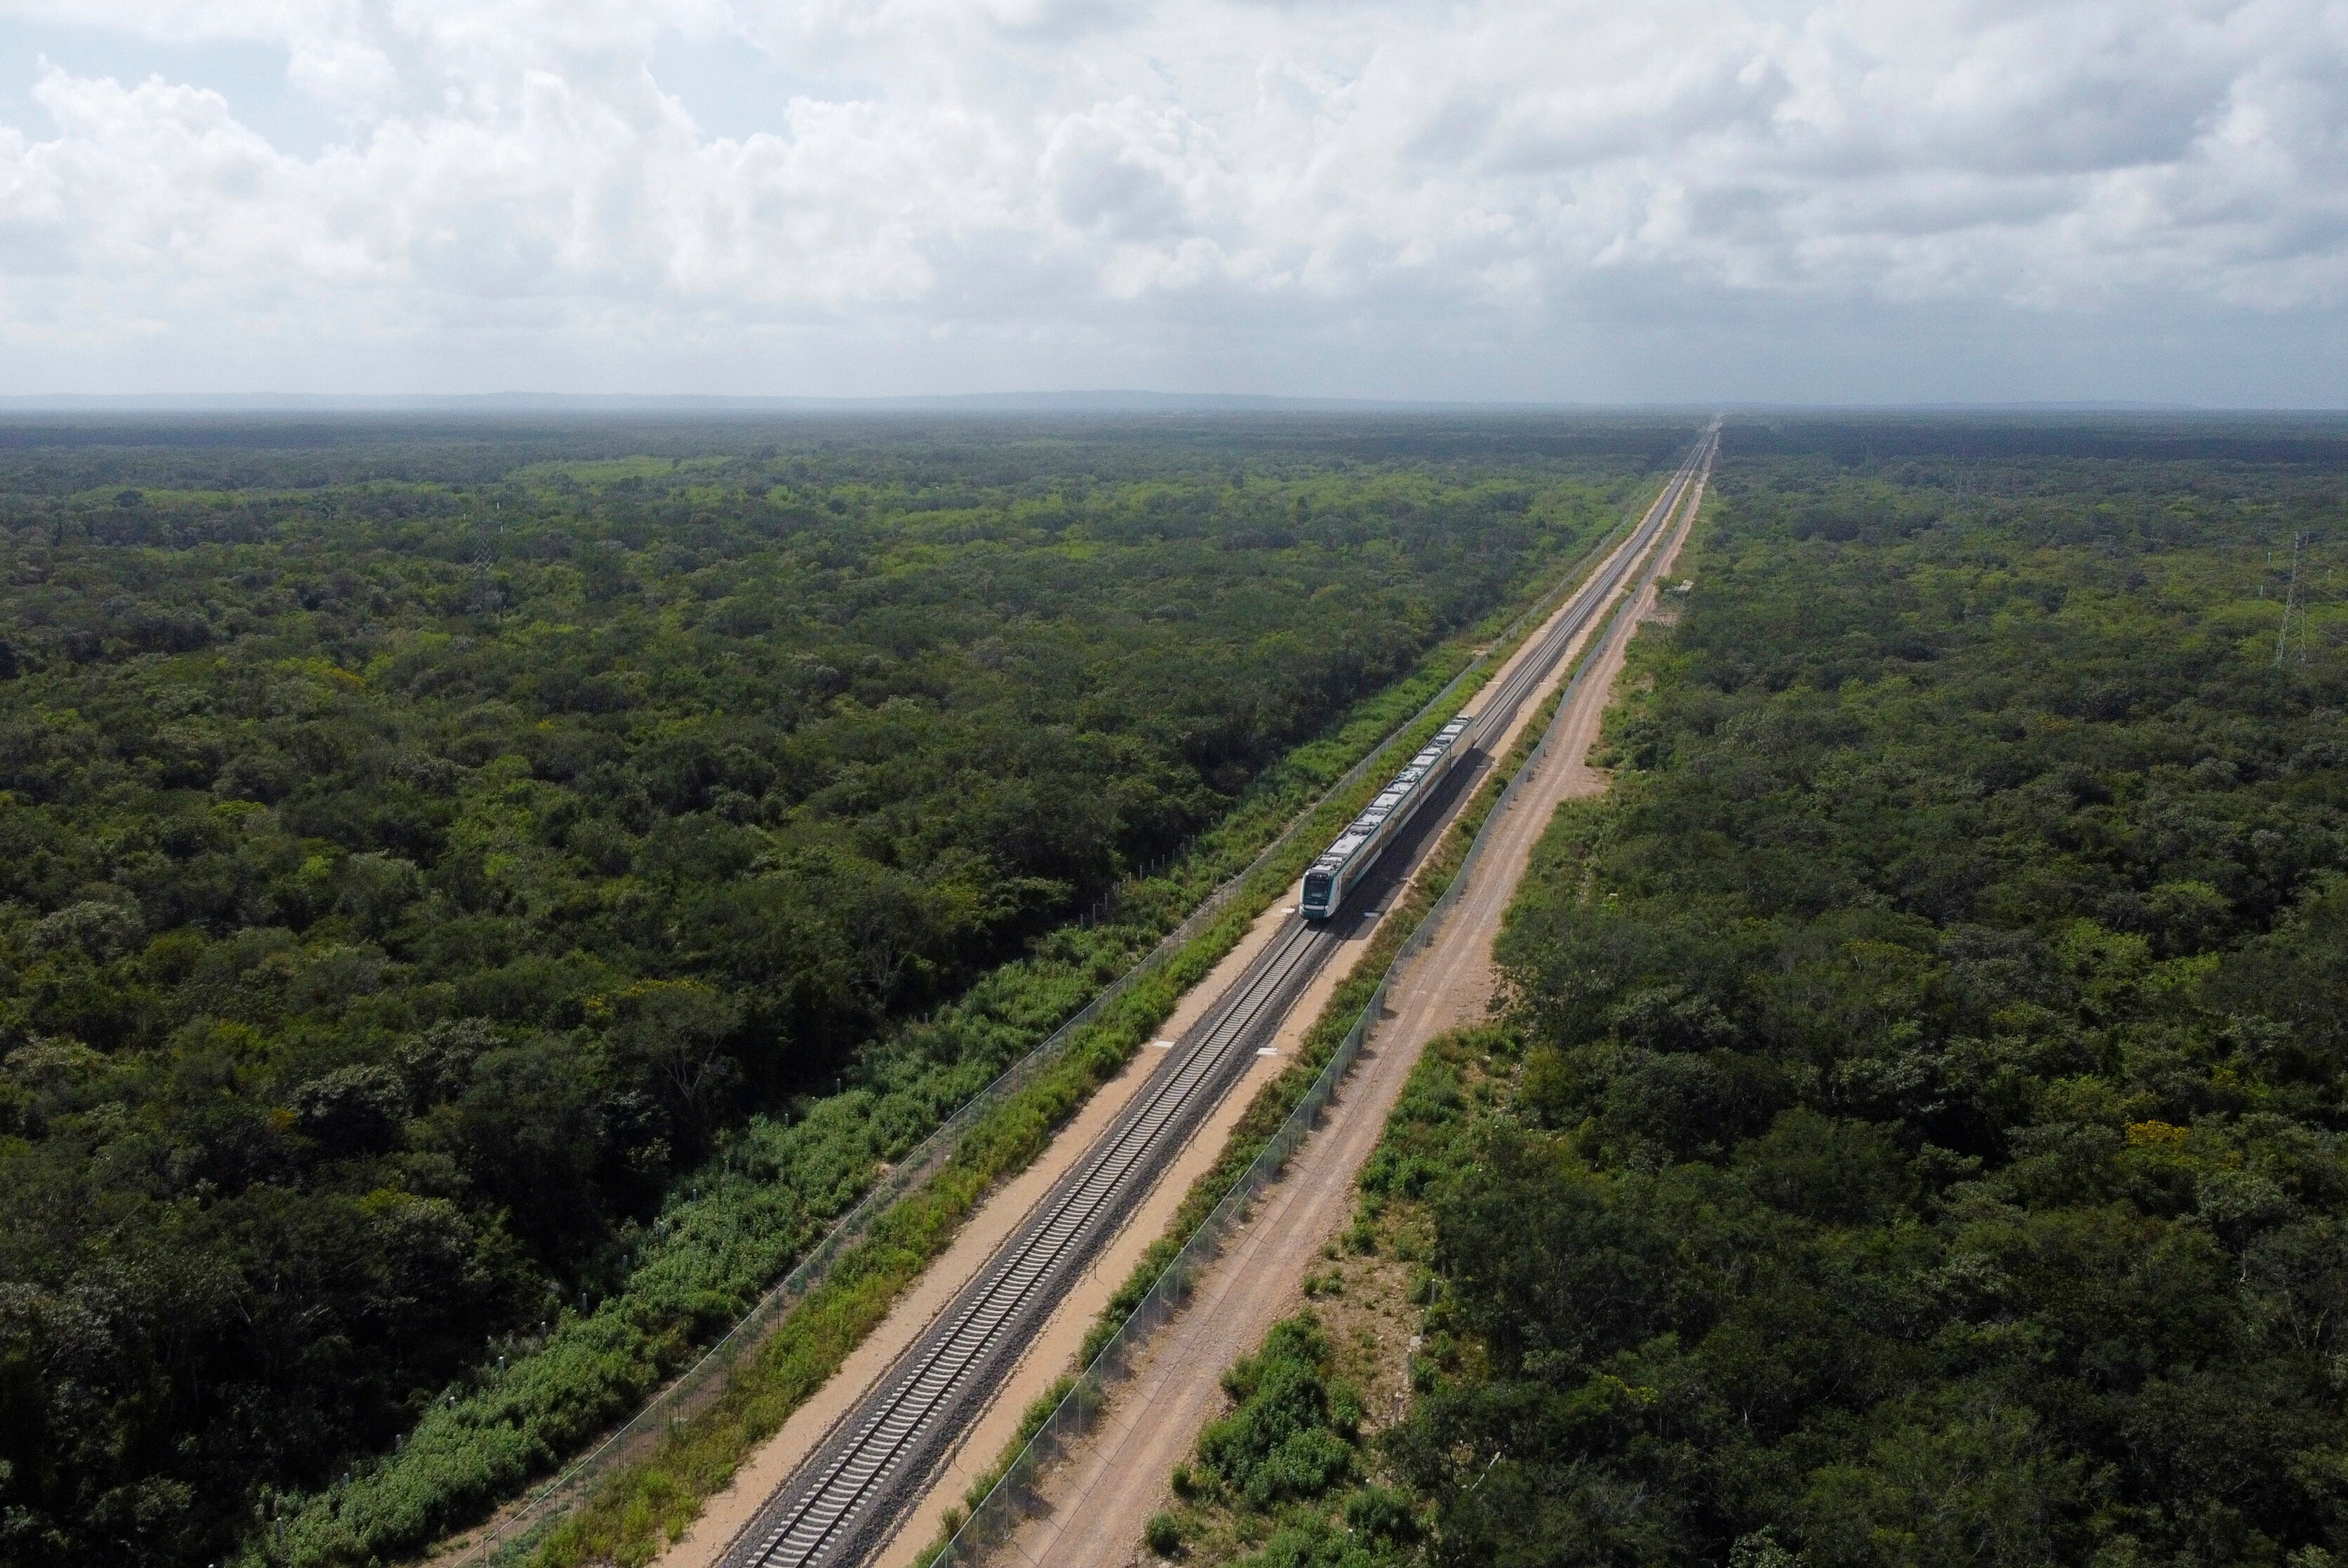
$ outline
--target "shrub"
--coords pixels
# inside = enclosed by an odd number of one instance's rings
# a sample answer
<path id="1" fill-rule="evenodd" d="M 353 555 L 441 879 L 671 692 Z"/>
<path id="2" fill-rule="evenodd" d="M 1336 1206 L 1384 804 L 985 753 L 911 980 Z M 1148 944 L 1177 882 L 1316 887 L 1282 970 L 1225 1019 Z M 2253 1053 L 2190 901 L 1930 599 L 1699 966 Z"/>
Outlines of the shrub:
<path id="1" fill-rule="evenodd" d="M 1331 1348 L 1315 1318 L 1305 1313 L 1275 1326 L 1259 1354 L 1242 1358 L 1223 1377 L 1224 1387 L 1240 1402 L 1233 1413 L 1207 1426 L 1197 1443 L 1200 1461 L 1217 1479 L 1255 1505 L 1321 1496 L 1352 1477 L 1355 1470 L 1354 1439 L 1359 1418 L 1358 1395 L 1326 1377 Z"/>
<path id="2" fill-rule="evenodd" d="M 1149 1550 L 1160 1556 L 1169 1558 L 1178 1554 L 1181 1548 L 1182 1539 L 1179 1522 L 1171 1512 L 1160 1511 L 1151 1517 L 1145 1527 L 1144 1539 Z"/>

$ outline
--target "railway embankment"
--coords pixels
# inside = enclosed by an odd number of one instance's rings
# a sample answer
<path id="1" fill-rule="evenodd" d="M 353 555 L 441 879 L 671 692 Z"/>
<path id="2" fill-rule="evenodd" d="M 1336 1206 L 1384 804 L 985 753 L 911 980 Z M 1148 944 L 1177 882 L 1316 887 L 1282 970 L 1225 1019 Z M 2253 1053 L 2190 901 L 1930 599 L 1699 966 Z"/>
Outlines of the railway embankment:
<path id="1" fill-rule="evenodd" d="M 1614 619 L 1592 627 L 1559 667 L 1560 691 L 1520 716 L 1506 744 L 1509 761 L 1462 810 L 1460 826 L 1483 834 L 1475 866 L 1426 943 L 1389 979 L 1384 1013 L 1320 1130 L 1300 1148 L 1223 1253 L 1193 1284 L 1189 1306 L 1154 1337 L 1109 1399 L 1090 1440 L 1060 1452 L 1020 1501 L 1027 1518 L 998 1554 L 1026 1568 L 1084 1568 L 1143 1560 L 1147 1522 L 1170 1501 L 1170 1478 L 1225 1401 L 1221 1373 L 1314 1297 L 1319 1267 L 1354 1222 L 1354 1182 L 1427 1041 L 1483 1018 L 1494 988 L 1493 942 L 1535 846 L 1560 802 L 1603 790 L 1607 777 L 1588 763 L 1622 665 L 1632 627 L 1655 611 L 1656 582 L 1670 570 L 1703 502 L 1700 480 Z M 1444 888 L 1466 845 L 1448 834 L 1457 847 L 1430 858 L 1416 882 L 1417 910 L 1407 903 L 1350 991 L 1365 992 L 1415 919 Z M 1357 997 L 1337 995 L 1312 1027 L 1324 1035 L 1344 1031 Z M 919 1546 L 906 1531 L 879 1562 L 896 1568 Z M 1379 1349 L 1406 1355 L 1400 1343 Z"/>

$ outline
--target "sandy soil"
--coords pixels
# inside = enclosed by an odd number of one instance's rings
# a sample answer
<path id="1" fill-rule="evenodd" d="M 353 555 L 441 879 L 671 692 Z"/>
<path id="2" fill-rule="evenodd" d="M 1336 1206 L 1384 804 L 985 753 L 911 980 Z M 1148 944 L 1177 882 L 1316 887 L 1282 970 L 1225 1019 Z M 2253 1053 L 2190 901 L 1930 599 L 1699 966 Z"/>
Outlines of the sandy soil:
<path id="1" fill-rule="evenodd" d="M 948 1249 L 823 1387 L 741 1467 L 731 1484 L 711 1498 L 689 1530 L 655 1560 L 654 1568 L 715 1568 L 726 1547 L 763 1504 L 973 1277 L 1171 1053 L 1145 1047 L 1125 1071 L 1097 1093 L 1033 1165 L 982 1202 Z M 1354 962 L 1341 953 L 1323 968 L 1285 1018 L 1271 1047 L 1282 1055 L 1260 1058 L 1226 1096 L 1054 1313 L 875 1563 L 903 1563 L 935 1538 L 946 1508 L 959 1504 L 973 1476 L 999 1457 L 1027 1405 L 1072 1367 L 1085 1331 L 1150 1243 L 1162 1233 L 1191 1183 L 1211 1165 L 1262 1082 L 1276 1072 Z M 1292 913 L 1301 892 L 1301 881 L 1253 922 L 1247 935 L 1182 1001 L 1158 1037 L 1176 1039 L 1232 985 Z M 1504 751 L 1541 698 L 1526 702 L 1499 751 Z M 1537 632 L 1494 677 L 1494 684 L 1540 640 Z M 1365 927 L 1348 945 L 1365 944 L 1374 928 Z M 1563 615 L 1575 598 L 1570 594 L 1550 619 Z"/>
<path id="2" fill-rule="evenodd" d="M 712 1497 L 694 1524 L 655 1561 L 657 1568 L 709 1568 L 768 1497 L 978 1272 L 1084 1149 L 1101 1134 L 1171 1052 L 1144 1047 L 1117 1077 L 1101 1088 L 1059 1133 L 1045 1154 L 988 1197 L 966 1222 L 952 1245 L 922 1276 L 826 1385 L 743 1465 L 729 1486 Z M 1159 1034 L 1159 1040 L 1179 1037 L 1243 971 L 1278 930 L 1283 908 L 1277 904 L 1258 918 L 1237 946 L 1180 1004 Z M 1268 1057 L 1248 1075 L 1251 1081 L 1277 1063 Z M 1302 881 L 1284 899 L 1292 913 Z"/>
<path id="3" fill-rule="evenodd" d="M 1254 1349 L 1270 1326 L 1303 1306 L 1302 1278 L 1351 1219 L 1354 1176 L 1373 1150 L 1422 1046 L 1435 1036 L 1484 1016 L 1494 992 L 1493 942 L 1530 854 L 1562 800 L 1603 791 L 1608 777 L 1586 764 L 1627 651 L 1626 637 L 1617 639 L 1559 716 L 1550 750 L 1488 842 L 1482 861 L 1431 943 L 1389 992 L 1388 1012 L 1323 1121 L 1200 1285 L 1189 1307 L 1153 1340 L 1131 1379 L 1114 1394 L 1099 1436 L 1056 1464 L 1042 1483 L 1040 1512 L 996 1554 L 998 1563 L 1044 1568 L 1084 1568 L 1153 1562 L 1139 1540 L 1148 1518 L 1169 1504 L 1172 1467 L 1188 1456 L 1201 1427 L 1227 1408 L 1219 1376 L 1235 1358 Z M 1701 484 L 1663 547 L 1665 570 L 1674 561 L 1703 494 Z M 893 1568 L 930 1538 L 923 1537 L 878 1561 Z M 1648 588 L 1632 614 L 1649 614 L 1656 595 Z M 1405 1328 L 1396 1323 L 1391 1352 L 1403 1353 Z"/>

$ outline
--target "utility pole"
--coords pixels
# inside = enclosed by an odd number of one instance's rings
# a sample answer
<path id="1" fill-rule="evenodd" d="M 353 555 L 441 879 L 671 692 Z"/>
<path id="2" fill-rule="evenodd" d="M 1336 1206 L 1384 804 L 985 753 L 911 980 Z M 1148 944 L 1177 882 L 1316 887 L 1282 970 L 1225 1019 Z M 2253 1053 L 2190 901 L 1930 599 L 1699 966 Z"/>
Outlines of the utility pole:
<path id="1" fill-rule="evenodd" d="M 471 605 L 476 613 L 488 614 L 494 619 L 502 606 L 502 593 L 492 576 L 492 565 L 501 552 L 493 546 L 491 536 L 484 533 L 479 537 L 474 562 L 475 570 Z M 492 517 L 497 537 L 500 542 L 504 526 L 493 502 Z"/>
<path id="2" fill-rule="evenodd" d="M 2299 573 L 2302 533 L 2294 530 L 2291 540 L 2292 556 L 2282 623 L 2279 633 L 2273 665 L 2278 671 L 2282 667 L 2292 615 L 2295 609 Z"/>

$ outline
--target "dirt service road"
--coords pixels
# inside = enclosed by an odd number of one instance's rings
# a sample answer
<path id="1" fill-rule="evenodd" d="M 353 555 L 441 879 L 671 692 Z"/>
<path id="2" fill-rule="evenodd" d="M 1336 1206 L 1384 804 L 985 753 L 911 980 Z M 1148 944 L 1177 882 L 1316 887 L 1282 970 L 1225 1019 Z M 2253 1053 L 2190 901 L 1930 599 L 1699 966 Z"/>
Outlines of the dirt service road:
<path id="1" fill-rule="evenodd" d="M 1100 1436 L 1055 1466 L 1041 1489 L 1044 1510 L 998 1553 L 997 1563 L 1037 1568 L 1087 1568 L 1150 1561 L 1140 1537 L 1148 1517 L 1168 1505 L 1170 1471 L 1189 1456 L 1200 1429 L 1228 1405 L 1219 1377 L 1236 1358 L 1255 1349 L 1272 1323 L 1303 1308 L 1302 1277 L 1351 1218 L 1355 1175 L 1372 1152 L 1423 1045 L 1449 1029 L 1481 1020 L 1494 991 L 1493 943 L 1535 846 L 1563 800 L 1602 792 L 1608 778 L 1587 764 L 1630 641 L 1627 624 L 1593 663 L 1560 712 L 1539 771 L 1525 776 L 1466 886 L 1431 942 L 1390 988 L 1387 1014 L 1315 1132 L 1258 1206 L 1255 1216 L 1198 1284 L 1189 1306 L 1155 1338 L 1133 1378 L 1114 1395 Z M 1671 568 L 1702 500 L 1701 478 L 1630 612 L 1636 618 L 1653 611 L 1656 579 Z M 882 1563 L 898 1568 L 911 1553 L 899 1549 Z"/>

